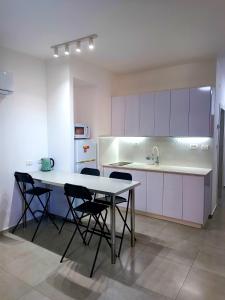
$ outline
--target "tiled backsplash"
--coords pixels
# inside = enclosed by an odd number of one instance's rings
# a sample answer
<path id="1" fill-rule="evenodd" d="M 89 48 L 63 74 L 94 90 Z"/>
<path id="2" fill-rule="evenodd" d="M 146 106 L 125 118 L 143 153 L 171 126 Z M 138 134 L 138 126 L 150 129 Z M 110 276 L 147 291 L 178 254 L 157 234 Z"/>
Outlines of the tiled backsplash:
<path id="1" fill-rule="evenodd" d="M 103 137 L 99 139 L 99 160 L 100 164 L 105 164 L 120 161 L 127 161 L 144 163 L 149 161 L 145 158 L 151 155 L 153 146 L 158 146 L 160 154 L 160 163 L 166 165 L 174 165 L 198 167 L 205 167 L 212 168 L 212 147 L 213 139 L 211 138 L 200 137 L 196 138 L 186 137 L 182 138 L 162 137 L 153 137 L 149 138 L 139 137 Z"/>

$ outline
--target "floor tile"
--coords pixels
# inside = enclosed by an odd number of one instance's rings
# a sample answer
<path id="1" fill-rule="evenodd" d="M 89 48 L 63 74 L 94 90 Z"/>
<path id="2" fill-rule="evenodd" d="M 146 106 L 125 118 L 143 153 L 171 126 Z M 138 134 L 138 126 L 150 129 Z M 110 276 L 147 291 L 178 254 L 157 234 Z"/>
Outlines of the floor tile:
<path id="1" fill-rule="evenodd" d="M 136 285 L 139 285 L 147 289 L 149 289 L 165 296 L 167 296 L 173 299 L 176 297 L 190 269 L 190 268 L 184 265 L 176 263 L 170 260 L 160 257 L 156 257 L 152 262 L 146 269 L 139 278 L 136 282 Z"/>
<path id="2" fill-rule="evenodd" d="M 184 284 L 178 295 L 177 300 L 225 300 L 225 278 L 216 274 L 206 271 L 195 268 L 193 268 L 188 275 L 187 279 L 186 279 Z"/>
<path id="3" fill-rule="evenodd" d="M 0 299 L 3 300 L 16 300 L 21 297 L 25 294 L 31 290 L 31 287 L 16 277 L 8 273 L 1 269 L 0 270 Z"/>
<path id="4" fill-rule="evenodd" d="M 32 290 L 32 291 L 26 294 L 17 300 L 54 300 L 49 298 L 48 298 L 38 292 L 34 290 Z"/>

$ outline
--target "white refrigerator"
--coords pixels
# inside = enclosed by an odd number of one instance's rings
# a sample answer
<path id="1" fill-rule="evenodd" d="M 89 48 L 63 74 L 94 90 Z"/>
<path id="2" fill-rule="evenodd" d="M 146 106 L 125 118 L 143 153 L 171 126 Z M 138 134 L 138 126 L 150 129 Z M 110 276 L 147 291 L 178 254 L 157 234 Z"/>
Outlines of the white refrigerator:
<path id="1" fill-rule="evenodd" d="M 75 167 L 74 169 L 75 173 L 80 173 L 83 168 L 86 167 L 93 168 L 97 168 L 97 144 L 96 140 L 90 139 L 75 139 L 74 152 L 75 150 Z"/>

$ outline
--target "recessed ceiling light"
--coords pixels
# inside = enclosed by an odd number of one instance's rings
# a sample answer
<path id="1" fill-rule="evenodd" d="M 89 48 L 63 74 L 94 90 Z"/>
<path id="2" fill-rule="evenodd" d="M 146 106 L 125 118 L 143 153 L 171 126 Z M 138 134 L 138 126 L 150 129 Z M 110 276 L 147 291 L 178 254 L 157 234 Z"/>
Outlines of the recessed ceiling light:
<path id="1" fill-rule="evenodd" d="M 68 43 L 67 45 L 66 43 L 65 48 L 64 54 L 67 56 L 70 54 L 69 49 Z"/>
<path id="2" fill-rule="evenodd" d="M 80 53 L 81 52 L 80 41 L 77 41 L 76 44 L 76 52 Z"/>
<path id="3" fill-rule="evenodd" d="M 52 55 L 56 58 L 59 57 L 58 50 L 58 48 L 56 46 L 54 49 L 54 54 Z"/>
<path id="4" fill-rule="evenodd" d="M 90 38 L 89 41 L 89 49 L 92 50 L 94 49 L 94 42 L 93 38 Z"/>

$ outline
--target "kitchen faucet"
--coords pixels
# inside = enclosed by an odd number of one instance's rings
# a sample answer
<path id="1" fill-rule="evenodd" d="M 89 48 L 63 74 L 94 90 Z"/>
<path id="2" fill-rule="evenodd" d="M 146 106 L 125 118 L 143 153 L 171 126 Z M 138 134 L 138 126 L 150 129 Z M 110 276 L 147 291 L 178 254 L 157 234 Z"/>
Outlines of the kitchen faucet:
<path id="1" fill-rule="evenodd" d="M 153 146 L 152 149 L 152 156 L 155 163 L 156 164 L 158 165 L 159 163 L 159 159 L 160 153 L 159 155 L 159 150 L 158 146 Z M 156 153 L 156 157 L 155 155 Z"/>

